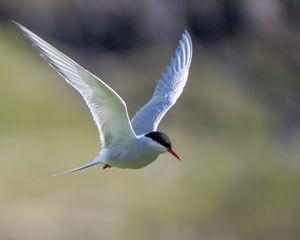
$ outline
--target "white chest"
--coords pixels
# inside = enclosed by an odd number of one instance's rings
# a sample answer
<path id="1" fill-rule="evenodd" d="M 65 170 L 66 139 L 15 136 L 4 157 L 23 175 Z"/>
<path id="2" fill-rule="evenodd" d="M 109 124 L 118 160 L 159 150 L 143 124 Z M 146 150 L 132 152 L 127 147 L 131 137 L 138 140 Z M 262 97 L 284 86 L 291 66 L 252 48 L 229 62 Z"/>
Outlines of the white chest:
<path id="1" fill-rule="evenodd" d="M 108 149 L 105 149 L 105 162 L 115 167 L 122 168 L 128 168 L 135 169 L 142 168 L 148 165 L 158 158 L 161 151 L 152 146 L 147 140 L 135 139 L 125 145 L 114 146 Z"/>

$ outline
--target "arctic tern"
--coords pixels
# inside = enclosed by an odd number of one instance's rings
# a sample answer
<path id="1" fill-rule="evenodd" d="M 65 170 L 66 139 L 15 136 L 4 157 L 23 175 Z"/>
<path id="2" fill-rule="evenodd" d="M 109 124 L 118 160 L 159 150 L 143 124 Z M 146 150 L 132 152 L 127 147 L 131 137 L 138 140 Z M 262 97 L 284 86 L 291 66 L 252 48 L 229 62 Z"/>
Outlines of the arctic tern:
<path id="1" fill-rule="evenodd" d="M 192 58 L 192 41 L 189 33 L 185 30 L 179 42 L 179 44 L 166 69 L 158 83 L 152 97 L 135 115 L 130 122 L 125 102 L 113 89 L 97 77 L 82 67 L 70 58 L 28 29 L 16 22 L 14 22 L 17 26 L 32 43 L 32 44 L 53 69 L 59 73 L 63 78 L 81 94 L 90 110 L 100 134 L 100 139 L 102 147 L 100 152 L 93 161 L 80 167 L 54 175 L 54 176 L 78 171 L 95 165 L 102 164 L 104 169 L 112 167 L 135 169 L 143 168 L 153 162 L 162 153 L 168 152 L 180 161 L 180 158 L 173 148 L 170 138 L 164 133 L 156 131 L 159 123 L 168 110 L 173 106 L 181 94 L 187 81 L 189 69 Z"/>

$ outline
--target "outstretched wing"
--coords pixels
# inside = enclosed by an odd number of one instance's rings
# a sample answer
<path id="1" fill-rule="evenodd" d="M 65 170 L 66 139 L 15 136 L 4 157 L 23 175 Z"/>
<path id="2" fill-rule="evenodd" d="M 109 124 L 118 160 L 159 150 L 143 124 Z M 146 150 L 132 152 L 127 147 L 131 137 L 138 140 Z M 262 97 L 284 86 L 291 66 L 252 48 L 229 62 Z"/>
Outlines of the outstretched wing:
<path id="1" fill-rule="evenodd" d="M 173 106 L 181 94 L 186 83 L 191 62 L 192 58 L 192 41 L 189 33 L 185 30 L 180 41 L 178 46 L 170 62 L 158 83 L 153 96 L 148 102 L 148 103 L 141 108 L 132 119 L 131 123 L 136 135 L 144 134 L 156 130 L 159 123 L 168 110 Z"/>
<path id="2" fill-rule="evenodd" d="M 135 137 L 135 135 L 132 129 L 129 119 L 125 102 L 122 99 L 117 93 L 106 84 L 94 75 L 89 72 L 67 56 L 55 48 L 32 32 L 23 26 L 15 22 L 14 22 L 23 32 L 26 37 L 32 42 L 33 46 L 37 48 L 41 55 L 49 64 L 55 70 L 72 86 L 82 95 L 91 112 L 100 133 L 100 138 L 103 148 L 115 142 L 122 141 L 126 141 Z"/>

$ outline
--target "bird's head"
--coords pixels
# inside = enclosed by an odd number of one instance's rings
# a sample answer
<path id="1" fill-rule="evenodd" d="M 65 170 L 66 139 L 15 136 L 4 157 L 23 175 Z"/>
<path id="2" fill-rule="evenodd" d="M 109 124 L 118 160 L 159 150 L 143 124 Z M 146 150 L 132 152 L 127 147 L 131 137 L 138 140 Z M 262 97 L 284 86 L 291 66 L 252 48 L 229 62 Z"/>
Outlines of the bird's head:
<path id="1" fill-rule="evenodd" d="M 178 154 L 172 148 L 172 144 L 170 139 L 165 133 L 157 131 L 154 131 L 144 135 L 147 137 L 151 139 L 154 146 L 158 148 L 159 148 L 162 153 L 167 152 L 167 151 L 175 157 L 176 159 L 181 160 Z"/>

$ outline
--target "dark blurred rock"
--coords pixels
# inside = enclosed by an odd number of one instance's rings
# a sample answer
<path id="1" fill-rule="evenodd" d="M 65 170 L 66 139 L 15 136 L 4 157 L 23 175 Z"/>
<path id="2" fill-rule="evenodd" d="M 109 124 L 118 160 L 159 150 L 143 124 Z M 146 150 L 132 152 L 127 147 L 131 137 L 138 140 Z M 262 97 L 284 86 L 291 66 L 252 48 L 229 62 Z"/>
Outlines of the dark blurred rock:
<path id="1" fill-rule="evenodd" d="M 192 2 L 189 11 L 187 15 L 188 23 L 194 35 L 201 39 L 203 43 L 210 43 L 221 40 L 227 37 L 233 37 L 235 34 L 243 32 L 241 30 L 243 27 L 243 18 L 240 6 L 239 1 L 232 0 L 224 1 L 210 1 L 207 0 L 203 1 Z"/>
<path id="2" fill-rule="evenodd" d="M 113 52 L 117 54 L 137 51 L 159 43 L 174 42 L 185 28 L 191 32 L 196 52 L 198 47 L 196 42 L 201 42 L 201 46 L 210 51 L 211 56 L 219 61 L 222 66 L 238 74 L 240 83 L 244 82 L 252 91 L 276 113 L 281 122 L 285 132 L 292 132 L 288 129 L 300 129 L 300 115 L 299 98 L 300 94 L 299 81 L 299 53 L 300 0 L 292 0 L 178 0 L 70 0 L 54 1 L 42 0 L 36 1 L 0 0 L 0 20 L 8 20 L 13 19 L 23 24 L 48 40 L 54 37 L 67 43 L 89 56 L 95 53 L 99 54 L 106 51 Z"/>
<path id="3" fill-rule="evenodd" d="M 85 0 L 66 0 L 61 2 L 51 1 L 40 1 L 32 3 L 13 0 L 1 0 L 0 5 L 0 15 L 3 19 L 8 17 L 16 20 L 39 32 L 46 32 L 70 44 L 80 48 L 113 51 L 117 52 L 141 48 L 153 43 L 173 40 L 186 28 L 191 30 L 193 35 L 205 43 L 212 43 L 227 38 L 232 38 L 239 34 L 246 34 L 254 29 L 264 33 L 268 29 L 278 29 L 278 27 L 268 27 L 275 24 L 284 26 L 286 15 L 290 14 L 289 21 L 298 21 L 297 6 L 299 7 L 299 1 L 293 0 L 282 1 L 278 0 L 268 0 L 264 1 L 254 0 L 227 0 L 223 1 L 215 0 L 143 0 L 139 1 L 131 0 Z"/>

